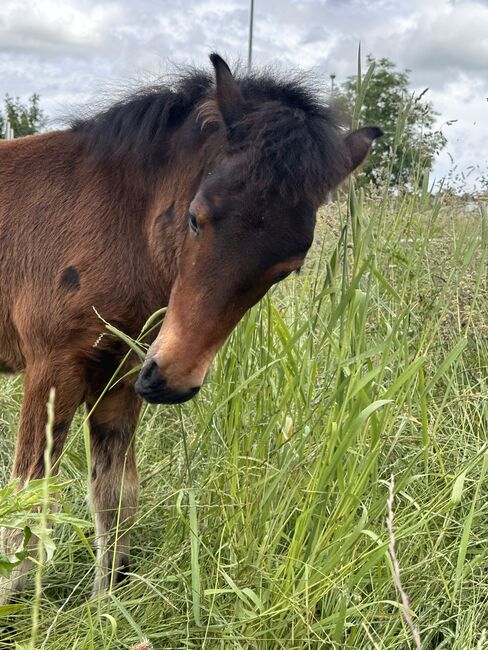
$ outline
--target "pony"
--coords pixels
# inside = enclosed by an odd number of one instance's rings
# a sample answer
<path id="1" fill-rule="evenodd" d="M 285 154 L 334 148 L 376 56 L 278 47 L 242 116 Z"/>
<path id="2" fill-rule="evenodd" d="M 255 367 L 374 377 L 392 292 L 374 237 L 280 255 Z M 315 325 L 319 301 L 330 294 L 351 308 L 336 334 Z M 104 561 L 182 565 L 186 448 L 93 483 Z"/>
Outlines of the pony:
<path id="1" fill-rule="evenodd" d="M 142 400 L 162 404 L 178 404 L 197 395 L 216 352 L 248 309 L 260 300 L 273 284 L 300 269 L 313 240 L 317 209 L 331 192 L 363 161 L 382 129 L 368 126 L 347 134 L 311 83 L 299 78 L 282 79 L 268 72 L 234 76 L 226 62 L 216 53 L 210 55 L 213 72 L 189 69 L 173 84 L 145 88 L 97 113 L 74 119 L 67 129 L 1 143 L 0 149 L 0 371 L 24 374 L 24 392 L 11 475 L 21 484 L 44 475 L 46 404 L 51 388 L 55 389 L 52 462 L 56 468 L 74 413 L 84 403 L 89 414 L 91 473 L 97 545 L 96 594 L 118 581 L 129 564 L 129 531 L 137 509 L 138 485 L 134 437 Z M 100 335 L 103 326 L 93 308 L 107 321 L 136 338 L 148 316 L 167 305 L 164 321 L 151 343 L 136 382 L 130 375 L 104 394 L 104 389 L 128 349 L 118 338 Z M 28 564 L 26 559 L 0 587 L 5 598 L 22 589 Z M 10 553 L 22 542 L 22 531 L 3 530 L 4 549 Z"/>

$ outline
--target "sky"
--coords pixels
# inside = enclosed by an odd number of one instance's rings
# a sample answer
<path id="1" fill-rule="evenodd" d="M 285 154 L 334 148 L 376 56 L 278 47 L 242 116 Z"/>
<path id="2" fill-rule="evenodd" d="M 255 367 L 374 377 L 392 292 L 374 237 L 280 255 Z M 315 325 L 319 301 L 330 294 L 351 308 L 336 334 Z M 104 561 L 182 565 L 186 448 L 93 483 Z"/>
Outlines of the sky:
<path id="1" fill-rule="evenodd" d="M 253 65 L 279 64 L 282 68 L 301 68 L 313 71 L 328 84 L 332 73 L 339 84 L 356 71 L 358 43 L 364 55 L 371 53 L 375 58 L 388 57 L 401 69 L 409 68 L 412 90 L 429 89 L 426 95 L 439 113 L 438 124 L 448 138 L 448 145 L 434 165 L 434 176 L 441 179 L 453 168 L 467 177 L 466 185 L 474 186 L 477 172 L 488 173 L 488 0 L 255 0 Z M 0 98 L 7 93 L 25 99 L 34 92 L 40 93 L 42 109 L 55 121 L 95 98 L 115 93 L 126 86 L 153 80 L 170 69 L 172 62 L 209 66 L 208 53 L 217 51 L 231 62 L 246 61 L 249 13 L 249 0 L 118 0 L 104 2 L 95 0 L 0 0 Z"/>

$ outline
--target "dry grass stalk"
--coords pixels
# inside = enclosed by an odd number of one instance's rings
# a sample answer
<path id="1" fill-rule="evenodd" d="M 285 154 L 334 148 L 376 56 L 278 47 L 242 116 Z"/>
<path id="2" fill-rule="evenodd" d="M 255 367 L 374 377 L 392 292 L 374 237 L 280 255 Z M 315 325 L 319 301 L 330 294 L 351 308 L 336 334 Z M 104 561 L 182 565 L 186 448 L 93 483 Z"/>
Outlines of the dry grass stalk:
<path id="1" fill-rule="evenodd" d="M 395 586 L 401 598 L 403 606 L 402 611 L 406 622 L 411 631 L 417 649 L 421 649 L 421 643 L 419 631 L 415 627 L 410 612 L 410 608 L 409 599 L 405 591 L 402 586 L 400 576 L 400 568 L 395 549 L 395 538 L 393 526 L 394 513 L 393 510 L 394 486 L 394 475 L 392 474 L 390 479 L 388 499 L 387 500 L 387 524 L 389 535 L 389 554 L 392 562 L 393 570 L 393 578 Z"/>

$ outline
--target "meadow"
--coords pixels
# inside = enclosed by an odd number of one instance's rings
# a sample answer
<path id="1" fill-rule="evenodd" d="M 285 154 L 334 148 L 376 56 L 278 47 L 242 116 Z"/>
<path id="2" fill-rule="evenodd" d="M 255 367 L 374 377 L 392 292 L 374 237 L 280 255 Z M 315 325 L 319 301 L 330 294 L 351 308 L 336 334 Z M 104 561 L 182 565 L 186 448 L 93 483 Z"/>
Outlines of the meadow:
<path id="1" fill-rule="evenodd" d="M 52 532 L 41 537 L 50 559 L 38 564 L 20 601 L 0 608 L 0 648 L 124 650 L 146 638 L 158 648 L 365 648 L 484 649 L 488 647 L 488 288 L 487 284 L 488 216 L 482 201 L 471 213 L 449 193 L 429 194 L 426 183 L 411 191 L 366 198 L 354 189 L 320 211 L 315 242 L 303 271 L 279 285 L 245 316 L 216 359 L 209 381 L 196 399 L 182 406 L 145 406 L 136 437 L 141 485 L 140 512 L 133 528 L 133 565 L 129 579 L 101 598 L 89 599 L 94 570 L 93 532 L 86 500 L 87 455 L 83 412 L 74 421 L 59 477 L 48 484 L 40 481 L 16 495 L 5 487 L 1 493 L 0 520 L 21 525 L 34 521 L 27 513 L 33 503 L 45 504 L 35 524 Z M 0 379 L 0 477 L 3 486 L 8 482 L 22 388 L 21 378 Z M 46 506 L 51 492 L 58 492 L 59 512 L 50 515 Z M 404 618 L 408 610 L 421 645 Z M 403 602 L 398 580 L 410 603 Z"/>

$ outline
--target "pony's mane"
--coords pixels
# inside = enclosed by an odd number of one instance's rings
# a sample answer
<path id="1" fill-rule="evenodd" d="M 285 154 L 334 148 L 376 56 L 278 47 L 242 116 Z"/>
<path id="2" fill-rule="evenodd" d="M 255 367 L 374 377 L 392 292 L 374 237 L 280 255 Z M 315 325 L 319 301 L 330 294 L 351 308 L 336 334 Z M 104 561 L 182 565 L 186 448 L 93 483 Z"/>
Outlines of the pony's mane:
<path id="1" fill-rule="evenodd" d="M 83 110 L 86 115 L 78 116 L 71 120 L 71 129 L 82 136 L 83 143 L 87 150 L 97 158 L 102 160 L 113 159 L 130 156 L 132 164 L 144 167 L 160 165 L 164 160 L 164 144 L 170 130 L 182 124 L 201 100 L 206 97 L 212 84 L 211 74 L 197 70 L 189 70 L 176 78 L 172 84 L 161 84 L 146 86 L 128 94 L 106 108 L 97 112 L 89 107 Z"/>
<path id="2" fill-rule="evenodd" d="M 330 187 L 334 187 L 345 174 L 346 164 L 340 123 L 333 110 L 324 103 L 323 95 L 310 78 L 302 73 L 285 78 L 270 71 L 236 76 L 245 104 L 244 114 L 228 133 L 228 146 L 232 151 L 247 151 L 246 178 L 258 193 L 278 192 L 296 200 L 304 194 L 312 200 L 320 202 Z M 148 170 L 160 167 L 165 161 L 165 141 L 173 130 L 189 119 L 193 120 L 199 137 L 206 132 L 213 133 L 217 124 L 224 135 L 225 129 L 215 98 L 213 75 L 205 71 L 190 69 L 183 73 L 172 83 L 144 87 L 96 114 L 73 119 L 71 123 L 72 130 L 79 134 L 86 149 L 99 160 L 119 159 L 123 156 L 130 156 L 131 164 Z"/>

